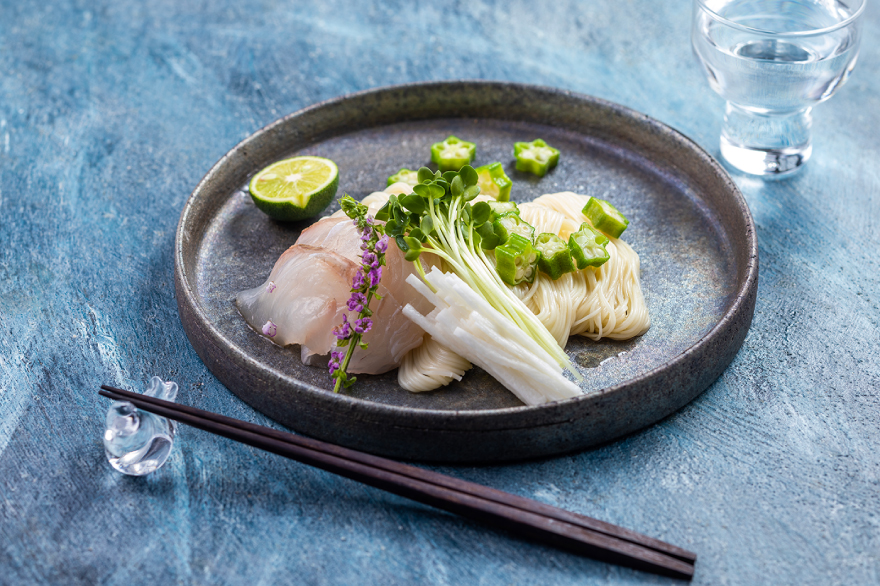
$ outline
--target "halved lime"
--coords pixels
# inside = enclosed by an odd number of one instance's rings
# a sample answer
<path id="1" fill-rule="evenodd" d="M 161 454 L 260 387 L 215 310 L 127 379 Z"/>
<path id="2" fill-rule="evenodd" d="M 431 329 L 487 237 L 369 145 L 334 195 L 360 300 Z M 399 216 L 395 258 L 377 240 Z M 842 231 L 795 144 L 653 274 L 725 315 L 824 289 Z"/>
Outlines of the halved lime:
<path id="1" fill-rule="evenodd" d="M 257 173 L 250 182 L 249 190 L 253 200 L 258 209 L 275 219 L 285 221 L 302 220 L 319 214 L 332 200 L 338 188 L 338 168 L 334 162 L 326 158 L 311 156 L 299 156 L 274 163 Z"/>

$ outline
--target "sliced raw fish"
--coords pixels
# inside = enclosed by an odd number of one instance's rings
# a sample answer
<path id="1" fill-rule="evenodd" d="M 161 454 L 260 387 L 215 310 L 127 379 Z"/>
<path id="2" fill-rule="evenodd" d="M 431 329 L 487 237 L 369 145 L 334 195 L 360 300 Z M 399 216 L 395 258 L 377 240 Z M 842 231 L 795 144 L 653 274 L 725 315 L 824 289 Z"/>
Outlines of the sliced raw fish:
<path id="1" fill-rule="evenodd" d="M 279 345 L 301 344 L 301 359 L 307 364 L 323 362 L 320 357 L 328 354 L 337 342 L 331 331 L 341 323 L 343 314 L 350 313 L 346 306 L 353 278 L 360 266 L 360 242 L 357 229 L 345 214 L 335 214 L 317 222 L 302 232 L 296 243 L 278 258 L 266 282 L 258 287 L 239 293 L 236 298 L 238 308 L 249 325 Z M 386 254 L 386 265 L 377 292 L 383 299 L 371 301 L 373 327 L 362 340 L 370 345 L 368 351 L 356 351 L 349 366 L 349 372 L 375 374 L 385 372 L 399 366 L 407 352 L 421 344 L 425 332 L 402 314 L 402 309 L 408 303 L 426 312 L 431 306 L 406 283 L 406 278 L 414 272 L 412 263 L 406 261 L 397 247 L 391 243 Z M 377 192 L 367 198 L 372 215 L 387 201 L 387 193 L 382 199 Z M 351 322 L 357 316 L 350 315 Z"/>

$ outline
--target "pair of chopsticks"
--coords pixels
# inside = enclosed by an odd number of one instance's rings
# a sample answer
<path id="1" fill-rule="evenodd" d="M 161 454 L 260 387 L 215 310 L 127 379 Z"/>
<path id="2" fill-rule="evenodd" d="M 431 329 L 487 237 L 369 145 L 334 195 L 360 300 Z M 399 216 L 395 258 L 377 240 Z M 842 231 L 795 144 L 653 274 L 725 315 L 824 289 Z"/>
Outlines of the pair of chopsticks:
<path id="1" fill-rule="evenodd" d="M 262 449 L 425 504 L 499 527 L 510 532 L 602 561 L 666 576 L 688 580 L 693 577 L 696 555 L 686 550 L 623 528 L 522 497 L 424 469 L 317 440 L 291 434 L 202 410 L 103 385 L 99 394 L 114 400 L 130 402 L 138 408 L 257 448 Z"/>

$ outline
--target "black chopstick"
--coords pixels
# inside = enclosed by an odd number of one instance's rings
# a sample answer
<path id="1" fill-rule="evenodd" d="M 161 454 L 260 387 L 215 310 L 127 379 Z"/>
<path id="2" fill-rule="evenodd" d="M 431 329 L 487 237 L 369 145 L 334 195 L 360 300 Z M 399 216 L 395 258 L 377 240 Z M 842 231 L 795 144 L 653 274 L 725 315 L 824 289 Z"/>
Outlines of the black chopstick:
<path id="1" fill-rule="evenodd" d="M 245 422 L 209 412 L 103 385 L 100 394 L 115 400 L 129 401 L 143 409 L 246 444 L 290 458 L 441 509 L 493 524 L 517 533 L 600 560 L 677 578 L 689 579 L 693 576 L 695 555 L 685 550 L 622 528 L 521 497 L 423 469 L 316 440 Z"/>
<path id="2" fill-rule="evenodd" d="M 318 440 L 295 435 L 205 411 L 103 385 L 101 388 L 121 395 L 154 404 L 172 405 L 182 412 L 202 417 L 208 420 L 236 427 L 323 452 L 371 466 L 459 491 L 474 494 L 483 498 L 549 517 L 601 533 L 648 548 L 692 564 L 696 561 L 696 554 L 670 544 L 611 524 L 522 497 L 438 473 Z"/>

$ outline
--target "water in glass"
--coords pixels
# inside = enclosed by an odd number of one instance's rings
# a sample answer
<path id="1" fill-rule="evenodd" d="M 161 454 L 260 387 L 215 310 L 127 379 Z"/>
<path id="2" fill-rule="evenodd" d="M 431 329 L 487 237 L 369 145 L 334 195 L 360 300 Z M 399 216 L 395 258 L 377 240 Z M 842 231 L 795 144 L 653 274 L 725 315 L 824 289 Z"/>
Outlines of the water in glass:
<path id="1" fill-rule="evenodd" d="M 845 82 L 854 68 L 858 54 L 859 28 L 855 25 L 836 26 L 851 18 L 861 7 L 862 0 L 851 6 L 840 1 L 820 0 L 695 0 L 692 41 L 695 52 L 704 66 L 711 87 L 729 102 L 721 142 L 722 154 L 735 166 L 752 173 L 781 173 L 792 170 L 807 160 L 811 152 L 810 129 L 811 124 L 810 107 L 827 99 Z"/>

